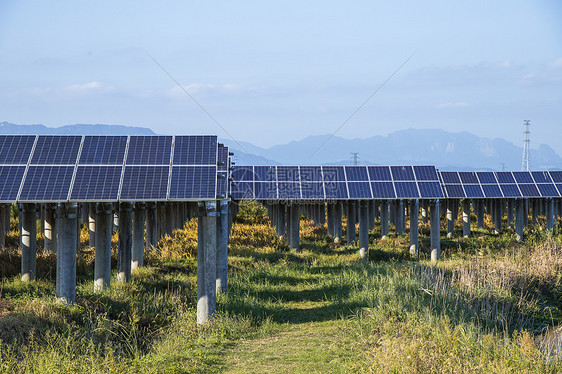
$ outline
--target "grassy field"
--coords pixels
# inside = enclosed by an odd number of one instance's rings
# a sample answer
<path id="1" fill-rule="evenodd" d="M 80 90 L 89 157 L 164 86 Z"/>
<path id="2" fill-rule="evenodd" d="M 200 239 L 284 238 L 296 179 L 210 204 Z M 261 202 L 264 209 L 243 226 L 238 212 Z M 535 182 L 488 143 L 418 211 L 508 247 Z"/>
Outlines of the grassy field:
<path id="1" fill-rule="evenodd" d="M 562 372 L 560 327 L 562 319 L 562 239 L 536 227 L 527 232 L 524 243 L 516 243 L 510 229 L 498 236 L 490 229 L 478 230 L 471 239 L 458 238 L 442 241 L 443 259 L 436 266 L 427 261 L 429 227 L 421 226 L 421 259 L 410 259 L 407 236 L 383 239 L 371 233 L 370 263 L 360 262 L 356 248 L 331 243 L 325 235 L 325 229 L 315 227 L 304 217 L 301 222 L 302 253 L 296 253 L 275 235 L 262 208 L 250 203 L 242 207 L 232 231 L 229 252 L 229 287 L 227 295 L 219 295 L 217 316 L 206 326 L 196 325 L 196 219 L 160 242 L 158 249 L 146 254 L 146 267 L 134 272 L 131 283 L 121 285 L 112 277 L 112 288 L 100 294 L 93 294 L 93 249 L 85 248 L 79 252 L 77 302 L 71 306 L 57 302 L 54 296 L 55 256 L 42 254 L 38 256 L 38 280 L 27 283 L 19 282 L 19 253 L 13 248 L 0 253 L 0 371 L 8 373 L 28 372 L 47 373 L 65 372 L 176 373 L 216 372 L 237 373 L 341 373 L 354 372 L 438 373 L 443 372 L 480 373 L 549 373 Z M 7 240 L 14 248 L 17 243 L 17 233 L 12 231 Z M 88 241 L 83 230 L 82 241 Z"/>

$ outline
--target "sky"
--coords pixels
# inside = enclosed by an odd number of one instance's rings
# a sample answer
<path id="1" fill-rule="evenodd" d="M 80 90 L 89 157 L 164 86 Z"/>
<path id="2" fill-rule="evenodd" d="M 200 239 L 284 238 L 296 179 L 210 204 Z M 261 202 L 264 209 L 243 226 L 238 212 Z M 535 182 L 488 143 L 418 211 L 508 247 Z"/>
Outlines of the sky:
<path id="1" fill-rule="evenodd" d="M 466 1 L 454 0 L 400 1 L 204 1 L 53 1 L 0 0 L 0 120 L 18 124 L 42 124 L 52 127 L 80 123 L 98 123 L 148 127 L 160 134 L 213 134 L 266 147 L 282 144 L 312 135 L 333 134 L 346 138 L 365 138 L 410 128 L 437 128 L 452 132 L 467 131 L 486 138 L 501 137 L 523 146 L 523 120 L 531 120 L 531 148 L 547 143 L 562 155 L 562 3 L 558 0 L 528 0 Z"/>

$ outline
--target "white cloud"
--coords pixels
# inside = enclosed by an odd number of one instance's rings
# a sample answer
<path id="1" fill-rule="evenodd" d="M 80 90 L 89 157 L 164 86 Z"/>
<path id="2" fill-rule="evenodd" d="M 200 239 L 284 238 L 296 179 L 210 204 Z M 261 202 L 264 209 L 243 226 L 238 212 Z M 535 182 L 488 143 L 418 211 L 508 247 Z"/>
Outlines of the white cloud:
<path id="1" fill-rule="evenodd" d="M 562 68 L 562 58 L 560 58 L 556 60 L 555 61 L 550 63 L 549 66 L 550 68 L 559 69 L 557 68 Z"/>
<path id="2" fill-rule="evenodd" d="M 443 103 L 436 105 L 436 108 L 440 109 L 445 108 L 456 108 L 467 107 L 470 105 L 466 102 L 450 102 L 446 103 Z"/>
<path id="3" fill-rule="evenodd" d="M 62 91 L 69 93 L 80 93 L 99 92 L 101 91 L 106 92 L 113 91 L 114 87 L 103 84 L 102 83 L 93 81 L 94 82 L 90 82 L 82 84 L 75 84 L 63 87 Z"/>

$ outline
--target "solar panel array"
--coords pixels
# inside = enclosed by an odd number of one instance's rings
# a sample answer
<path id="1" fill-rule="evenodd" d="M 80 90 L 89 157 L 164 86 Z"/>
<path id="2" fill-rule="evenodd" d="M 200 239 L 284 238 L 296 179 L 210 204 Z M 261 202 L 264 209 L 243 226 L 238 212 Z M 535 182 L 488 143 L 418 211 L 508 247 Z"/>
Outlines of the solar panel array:
<path id="1" fill-rule="evenodd" d="M 234 166 L 232 173 L 231 195 L 233 199 L 286 200 L 293 200 L 304 199 L 308 200 L 349 199 L 432 199 L 444 197 L 437 172 L 434 166 Z"/>
<path id="2" fill-rule="evenodd" d="M 519 198 L 562 197 L 562 171 L 546 171 L 528 172 L 439 172 L 445 194 L 449 198 Z"/>
<path id="3" fill-rule="evenodd" d="M 2 135 L 0 139 L 0 177 L 3 183 L 0 187 L 0 202 L 38 202 L 91 201 L 95 202 L 130 201 L 201 201 L 225 198 L 227 192 L 217 195 L 217 160 L 220 148 L 215 135 L 181 136 L 100 136 Z"/>

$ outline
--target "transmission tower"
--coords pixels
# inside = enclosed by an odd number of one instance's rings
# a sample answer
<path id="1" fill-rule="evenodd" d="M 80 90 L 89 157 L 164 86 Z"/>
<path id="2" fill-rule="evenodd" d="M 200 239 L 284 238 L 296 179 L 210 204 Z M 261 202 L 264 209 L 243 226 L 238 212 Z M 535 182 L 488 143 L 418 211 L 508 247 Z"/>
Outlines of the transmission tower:
<path id="1" fill-rule="evenodd" d="M 525 134 L 523 152 L 522 165 L 521 170 L 524 171 L 529 171 L 529 162 L 530 140 L 530 120 L 524 120 L 524 125 L 525 127 L 524 136 Z"/>
<path id="2" fill-rule="evenodd" d="M 352 155 L 353 165 L 356 166 L 358 165 L 358 161 L 359 157 L 358 158 L 358 153 L 349 153 Z"/>

